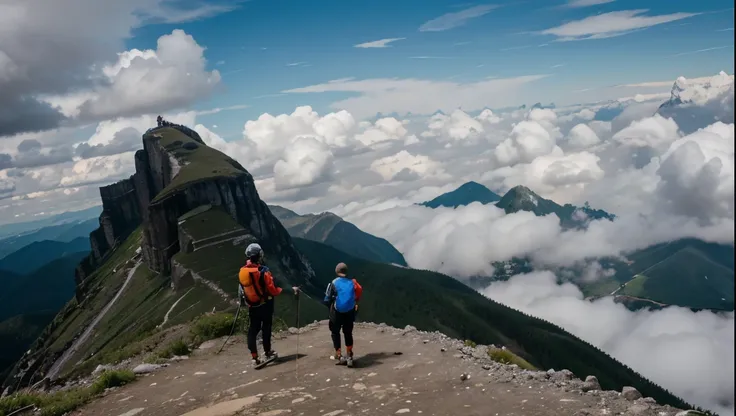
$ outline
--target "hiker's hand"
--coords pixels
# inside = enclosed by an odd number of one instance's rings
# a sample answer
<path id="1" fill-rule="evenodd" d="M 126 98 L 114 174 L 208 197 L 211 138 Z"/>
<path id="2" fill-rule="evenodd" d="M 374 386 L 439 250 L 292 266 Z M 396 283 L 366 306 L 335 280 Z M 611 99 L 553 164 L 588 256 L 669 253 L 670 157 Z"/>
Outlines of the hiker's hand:
<path id="1" fill-rule="evenodd" d="M 295 296 L 298 297 L 300 293 L 300 288 L 297 286 L 293 286 L 292 289 L 294 293 Z"/>

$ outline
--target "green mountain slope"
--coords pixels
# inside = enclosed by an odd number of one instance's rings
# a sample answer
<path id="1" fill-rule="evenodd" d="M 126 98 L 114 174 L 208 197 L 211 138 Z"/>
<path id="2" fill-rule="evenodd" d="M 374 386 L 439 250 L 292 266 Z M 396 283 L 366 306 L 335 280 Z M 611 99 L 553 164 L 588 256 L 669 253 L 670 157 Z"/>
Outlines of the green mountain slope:
<path id="1" fill-rule="evenodd" d="M 47 240 L 34 242 L 8 255 L 0 260 L 0 270 L 8 271 L 18 274 L 27 274 L 49 262 L 61 257 L 74 253 L 89 251 L 90 247 L 89 239 L 79 237 L 68 242 L 54 241 Z"/>
<path id="2" fill-rule="evenodd" d="M 474 181 L 470 181 L 462 185 L 453 191 L 441 195 L 429 201 L 419 204 L 430 208 L 445 207 L 450 207 L 455 208 L 459 206 L 464 206 L 474 202 L 480 202 L 482 205 L 499 201 L 501 197 L 486 187 Z"/>
<path id="3" fill-rule="evenodd" d="M 0 358 L 0 380 L 4 379 L 9 371 L 11 366 L 25 353 L 28 348 L 53 318 L 57 311 L 48 310 L 13 316 L 0 322 Z"/>
<path id="4" fill-rule="evenodd" d="M 94 218 L 78 222 L 72 222 L 45 227 L 29 233 L 7 238 L 0 240 L 0 258 L 3 258 L 9 254 L 18 250 L 34 242 L 48 240 L 64 242 L 68 242 L 80 237 L 87 239 L 89 235 L 98 225 L 98 220 Z"/>
<path id="5" fill-rule="evenodd" d="M 364 289 L 364 297 L 360 304 L 359 320 L 386 323 L 393 326 L 411 325 L 423 330 L 439 330 L 451 336 L 486 344 L 504 345 L 539 368 L 569 369 L 582 379 L 588 374 L 596 374 L 604 389 L 619 389 L 626 385 L 634 386 L 646 395 L 676 406 L 680 400 L 596 348 L 550 323 L 529 316 L 488 299 L 453 278 L 434 272 L 417 270 L 370 262 L 350 256 L 324 244 L 297 238 L 294 243 L 310 262 L 316 273 L 318 283 L 324 286 L 334 278 L 334 265 L 342 261 L 348 264 L 352 276 L 358 279 Z M 321 292 L 312 292 L 314 298 L 321 296 Z"/>
<path id="6" fill-rule="evenodd" d="M 711 309 L 734 310 L 734 270 L 723 265 L 713 260 L 708 256 L 708 252 L 699 247 L 703 243 L 674 242 L 675 247 L 669 248 L 667 257 L 645 269 L 636 263 L 632 265 L 637 271 L 634 278 L 625 285 L 616 295 L 652 300 L 667 305 L 678 305 L 698 309 Z"/>
<path id="7" fill-rule="evenodd" d="M 283 207 L 271 205 L 270 210 L 287 230 L 292 237 L 299 237 L 314 241 L 321 242 L 350 254 L 356 257 L 374 261 L 405 266 L 407 264 L 402 254 L 385 239 L 376 237 L 361 230 L 354 225 L 331 213 L 300 215 Z"/>
<path id="8" fill-rule="evenodd" d="M 73 297 L 75 290 L 74 271 L 77 265 L 88 252 L 78 252 L 76 253 L 69 253 L 44 265 L 28 274 L 15 277 L 9 284 L 3 284 L 3 289 L 0 293 L 0 321 L 15 315 L 32 313 L 49 310 L 56 312 Z"/>

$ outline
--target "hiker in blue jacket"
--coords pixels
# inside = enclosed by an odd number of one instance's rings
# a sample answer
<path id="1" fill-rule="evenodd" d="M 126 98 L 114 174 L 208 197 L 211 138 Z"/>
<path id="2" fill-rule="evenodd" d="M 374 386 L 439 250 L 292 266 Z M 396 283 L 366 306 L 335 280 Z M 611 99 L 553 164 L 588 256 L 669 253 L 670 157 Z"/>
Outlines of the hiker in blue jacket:
<path id="1" fill-rule="evenodd" d="M 330 308 L 329 319 L 329 327 L 335 351 L 335 357 L 338 361 L 338 364 L 345 362 L 349 367 L 353 367 L 353 337 L 352 333 L 359 302 L 362 294 L 362 288 L 356 279 L 347 276 L 348 270 L 346 263 L 339 263 L 336 267 L 335 271 L 337 276 L 327 287 L 323 303 Z M 347 359 L 344 360 L 342 356 L 340 330 L 344 335 L 347 352 Z"/>

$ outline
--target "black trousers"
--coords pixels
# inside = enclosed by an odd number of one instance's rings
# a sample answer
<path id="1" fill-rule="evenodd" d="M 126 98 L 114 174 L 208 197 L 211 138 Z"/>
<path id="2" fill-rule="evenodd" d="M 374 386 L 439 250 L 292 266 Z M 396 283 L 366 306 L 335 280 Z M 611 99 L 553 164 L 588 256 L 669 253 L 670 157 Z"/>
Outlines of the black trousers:
<path id="1" fill-rule="evenodd" d="M 259 306 L 255 307 L 249 307 L 249 328 L 247 336 L 247 341 L 248 347 L 251 353 L 257 353 L 257 345 L 256 341 L 258 333 L 262 331 L 263 344 L 265 352 L 271 352 L 271 342 L 274 307 L 274 301 L 271 300 Z"/>
<path id="2" fill-rule="evenodd" d="M 330 315 L 329 326 L 333 343 L 333 346 L 335 350 L 341 349 L 341 338 L 340 334 L 341 328 L 345 339 L 345 344 L 348 348 L 353 346 L 353 330 L 355 318 L 355 311 L 345 312 L 347 313 L 341 313 L 333 310 Z"/>

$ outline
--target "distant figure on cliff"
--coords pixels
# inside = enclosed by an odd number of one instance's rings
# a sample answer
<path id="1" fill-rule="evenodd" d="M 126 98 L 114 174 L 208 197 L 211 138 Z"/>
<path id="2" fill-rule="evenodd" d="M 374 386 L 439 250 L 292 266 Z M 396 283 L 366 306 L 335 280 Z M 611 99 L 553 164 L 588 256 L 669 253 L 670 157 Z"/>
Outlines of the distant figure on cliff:
<path id="1" fill-rule="evenodd" d="M 158 115 L 157 119 L 157 123 L 158 127 L 162 127 L 163 123 L 163 119 L 161 115 Z"/>
<path id="2" fill-rule="evenodd" d="M 274 297 L 282 293 L 282 289 L 275 286 L 272 275 L 267 266 L 263 265 L 264 253 L 260 245 L 252 242 L 246 249 L 245 253 L 247 260 L 246 264 L 239 270 L 239 293 L 242 306 L 247 304 L 250 324 L 247 336 L 247 344 L 252 356 L 252 362 L 255 367 L 263 362 L 258 357 L 257 345 L 256 341 L 258 333 L 262 331 L 263 344 L 265 353 L 265 360 L 270 360 L 278 357 L 271 344 L 273 316 L 274 312 Z M 299 288 L 292 288 L 297 294 Z"/>

